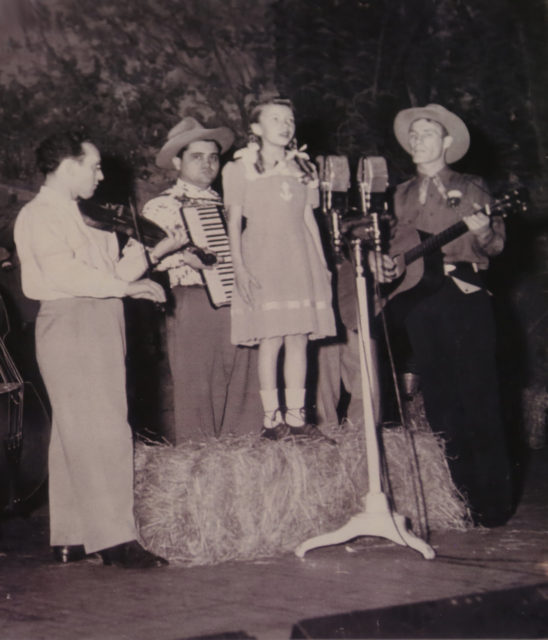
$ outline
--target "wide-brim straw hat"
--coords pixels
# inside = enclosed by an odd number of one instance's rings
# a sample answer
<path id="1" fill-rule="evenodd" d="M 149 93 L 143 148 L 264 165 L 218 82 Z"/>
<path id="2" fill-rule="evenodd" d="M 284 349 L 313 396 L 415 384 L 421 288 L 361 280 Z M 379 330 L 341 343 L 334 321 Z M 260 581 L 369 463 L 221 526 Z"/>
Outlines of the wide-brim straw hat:
<path id="1" fill-rule="evenodd" d="M 445 160 L 449 164 L 456 162 L 464 156 L 468 150 L 470 145 L 470 137 L 469 132 L 464 122 L 459 117 L 442 106 L 437 104 L 429 104 L 424 107 L 410 108 L 400 111 L 397 115 L 394 122 L 394 132 L 397 139 L 400 144 L 408 153 L 412 154 L 409 142 L 409 130 L 412 123 L 419 119 L 427 119 L 435 121 L 444 126 L 448 133 L 454 140 L 446 152 Z"/>
<path id="2" fill-rule="evenodd" d="M 230 148 L 234 141 L 234 133 L 228 127 L 221 127 L 208 129 L 204 127 L 194 118 L 189 116 L 184 118 L 175 126 L 169 131 L 166 143 L 159 152 L 156 157 L 156 165 L 165 169 L 173 169 L 172 160 L 179 151 L 192 142 L 199 140 L 213 140 L 219 143 L 222 154 Z"/>

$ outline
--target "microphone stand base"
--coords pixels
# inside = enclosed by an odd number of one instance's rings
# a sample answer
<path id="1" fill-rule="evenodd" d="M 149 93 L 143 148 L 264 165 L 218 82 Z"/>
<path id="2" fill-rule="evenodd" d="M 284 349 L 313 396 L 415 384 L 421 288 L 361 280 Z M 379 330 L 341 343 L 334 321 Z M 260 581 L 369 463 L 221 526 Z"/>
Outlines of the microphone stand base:
<path id="1" fill-rule="evenodd" d="M 404 517 L 390 510 L 385 493 L 367 493 L 365 500 L 365 510 L 352 517 L 347 523 L 337 530 L 308 539 L 296 548 L 295 554 L 302 559 L 307 551 L 324 546 L 342 543 L 363 536 L 375 536 L 385 538 L 400 545 L 409 547 L 421 553 L 425 559 L 429 560 L 435 558 L 435 552 L 432 547 L 409 530 Z"/>

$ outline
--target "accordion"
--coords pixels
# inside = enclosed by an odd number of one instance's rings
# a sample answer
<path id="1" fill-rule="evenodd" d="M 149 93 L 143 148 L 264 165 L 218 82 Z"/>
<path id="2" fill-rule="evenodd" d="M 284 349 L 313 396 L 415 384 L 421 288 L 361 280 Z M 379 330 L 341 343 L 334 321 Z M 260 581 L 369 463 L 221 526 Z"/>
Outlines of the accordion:
<path id="1" fill-rule="evenodd" d="M 182 198 L 181 216 L 188 235 L 191 242 L 195 245 L 215 253 L 218 259 L 211 269 L 202 269 L 201 274 L 211 303 L 215 308 L 230 305 L 234 280 L 234 275 L 231 255 L 222 204 L 212 200 Z"/>

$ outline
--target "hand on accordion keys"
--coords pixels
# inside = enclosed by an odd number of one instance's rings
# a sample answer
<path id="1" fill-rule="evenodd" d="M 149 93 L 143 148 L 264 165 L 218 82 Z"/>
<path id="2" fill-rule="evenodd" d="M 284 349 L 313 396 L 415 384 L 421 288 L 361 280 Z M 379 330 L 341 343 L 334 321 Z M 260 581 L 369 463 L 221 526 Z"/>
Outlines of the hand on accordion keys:
<path id="1" fill-rule="evenodd" d="M 181 251 L 183 252 L 185 263 L 195 269 L 212 269 L 219 261 L 217 255 L 213 252 L 197 246 L 192 243 L 187 243 L 181 247 Z"/>

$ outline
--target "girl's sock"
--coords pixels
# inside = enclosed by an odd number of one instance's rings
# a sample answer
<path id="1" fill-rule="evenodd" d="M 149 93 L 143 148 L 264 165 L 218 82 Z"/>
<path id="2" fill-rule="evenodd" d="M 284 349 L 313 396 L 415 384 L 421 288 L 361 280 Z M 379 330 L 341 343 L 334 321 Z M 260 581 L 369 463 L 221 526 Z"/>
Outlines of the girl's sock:
<path id="1" fill-rule="evenodd" d="M 274 427 L 283 422 L 281 412 L 279 409 L 278 389 L 267 389 L 265 390 L 261 389 L 260 394 L 264 412 L 263 426 L 268 429 Z"/>
<path id="2" fill-rule="evenodd" d="M 305 425 L 305 411 L 304 407 L 305 397 L 305 389 L 299 389 L 285 388 L 285 399 L 287 410 L 286 409 L 285 420 L 286 424 L 293 427 L 299 427 Z"/>

